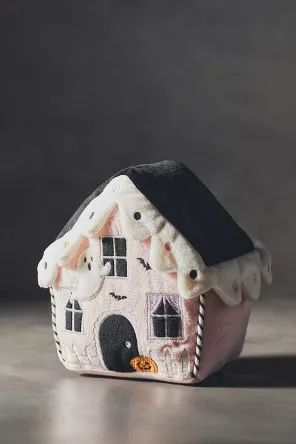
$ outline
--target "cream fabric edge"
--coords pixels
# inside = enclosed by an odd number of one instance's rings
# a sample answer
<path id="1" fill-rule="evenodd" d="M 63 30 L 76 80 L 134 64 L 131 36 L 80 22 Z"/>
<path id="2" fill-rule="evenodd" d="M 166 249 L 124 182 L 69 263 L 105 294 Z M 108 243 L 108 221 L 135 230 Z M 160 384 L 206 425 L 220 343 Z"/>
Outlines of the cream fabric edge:
<path id="1" fill-rule="evenodd" d="M 38 265 L 38 282 L 40 286 L 46 288 L 57 285 L 58 277 L 62 268 L 68 266 L 81 249 L 83 242 L 89 243 L 97 237 L 114 210 L 118 208 L 124 235 L 129 236 L 140 241 L 151 238 L 149 262 L 153 270 L 165 273 L 176 273 L 179 295 L 185 299 L 191 299 L 213 289 L 224 302 L 230 306 L 238 305 L 242 300 L 242 294 L 252 300 L 257 300 L 260 294 L 262 277 L 267 283 L 271 283 L 272 279 L 270 255 L 265 247 L 260 241 L 253 239 L 255 248 L 253 252 L 214 266 L 207 267 L 198 253 L 170 222 L 165 219 L 161 214 L 136 187 L 127 176 L 122 175 L 115 178 L 109 183 L 101 194 L 92 200 L 82 213 L 72 228 L 61 238 L 56 240 L 45 250 L 42 258 Z M 196 277 L 192 278 L 190 274 L 192 270 L 196 270 Z M 141 219 L 134 218 L 135 213 L 140 213 Z"/>

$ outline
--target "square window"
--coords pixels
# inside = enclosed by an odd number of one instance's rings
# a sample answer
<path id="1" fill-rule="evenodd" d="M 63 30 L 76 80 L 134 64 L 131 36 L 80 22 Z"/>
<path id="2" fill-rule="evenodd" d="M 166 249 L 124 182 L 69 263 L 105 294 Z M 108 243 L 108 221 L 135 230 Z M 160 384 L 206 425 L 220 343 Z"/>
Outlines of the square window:
<path id="1" fill-rule="evenodd" d="M 68 331 L 81 333 L 82 331 L 82 326 L 83 312 L 81 306 L 77 300 L 74 300 L 72 303 L 69 299 L 66 305 L 65 312 L 65 329 Z"/>
<path id="2" fill-rule="evenodd" d="M 111 237 L 104 237 L 102 238 L 103 252 L 103 256 L 114 256 L 114 249 L 113 238 Z"/>
<path id="3" fill-rule="evenodd" d="M 153 326 L 154 336 L 157 337 L 164 337 L 166 336 L 165 327 L 165 319 L 161 317 L 153 317 Z"/>
<path id="4" fill-rule="evenodd" d="M 106 263 L 110 263 L 111 265 L 111 269 L 109 273 L 108 272 L 108 276 L 114 276 L 114 259 L 104 258 L 103 261 L 104 266 Z"/>
<path id="5" fill-rule="evenodd" d="M 126 259 L 116 259 L 116 275 L 122 277 L 126 277 L 127 275 L 127 263 Z"/>
<path id="6" fill-rule="evenodd" d="M 177 317 L 168 317 L 167 320 L 167 327 L 166 336 L 169 337 L 179 337 L 180 335 L 180 318 L 179 316 Z"/>
<path id="7" fill-rule="evenodd" d="M 68 330 L 72 331 L 72 311 L 70 311 L 66 310 L 66 330 Z"/>
<path id="8" fill-rule="evenodd" d="M 116 256 L 125 257 L 126 255 L 126 239 L 124 238 L 115 238 L 115 254 Z"/>
<path id="9" fill-rule="evenodd" d="M 81 332 L 82 322 L 82 312 L 75 312 L 74 315 L 74 331 L 79 332 Z"/>
<path id="10" fill-rule="evenodd" d="M 81 311 L 82 310 L 80 305 L 79 304 L 77 300 L 74 300 L 74 309 L 76 310 L 80 310 Z"/>
<path id="11" fill-rule="evenodd" d="M 111 265 L 111 269 L 108 276 L 121 277 L 127 277 L 127 273 L 128 271 L 126 255 L 127 255 L 127 242 L 125 238 L 107 236 L 102 238 L 102 258 L 104 266 L 108 261 Z"/>
<path id="12" fill-rule="evenodd" d="M 149 318 L 148 321 L 150 326 L 149 330 L 151 338 L 165 338 L 170 339 L 182 337 L 182 319 L 179 296 L 176 294 L 148 294 L 148 314 Z"/>

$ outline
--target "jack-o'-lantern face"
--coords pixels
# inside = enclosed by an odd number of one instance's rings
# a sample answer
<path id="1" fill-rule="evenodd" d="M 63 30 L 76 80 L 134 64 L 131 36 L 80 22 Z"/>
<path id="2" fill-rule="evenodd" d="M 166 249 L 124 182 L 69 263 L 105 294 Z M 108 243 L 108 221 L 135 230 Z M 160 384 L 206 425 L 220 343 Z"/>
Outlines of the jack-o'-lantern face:
<path id="1" fill-rule="evenodd" d="M 158 371 L 158 367 L 155 361 L 151 358 L 144 356 L 137 356 L 130 361 L 130 363 L 133 369 L 137 372 L 148 372 L 157 373 Z"/>

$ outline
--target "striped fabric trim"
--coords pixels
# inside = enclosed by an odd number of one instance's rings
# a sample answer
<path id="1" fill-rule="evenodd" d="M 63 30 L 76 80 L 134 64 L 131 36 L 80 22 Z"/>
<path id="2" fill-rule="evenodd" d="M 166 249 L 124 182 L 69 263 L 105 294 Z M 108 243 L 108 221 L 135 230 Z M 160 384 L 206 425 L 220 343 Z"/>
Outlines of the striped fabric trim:
<path id="1" fill-rule="evenodd" d="M 51 304 L 52 320 L 52 328 L 54 339 L 56 344 L 56 348 L 58 353 L 59 358 L 63 361 L 64 361 L 61 345 L 59 339 L 56 328 L 56 308 L 55 299 L 54 295 L 50 289 L 51 300 Z"/>
<path id="2" fill-rule="evenodd" d="M 204 318 L 205 314 L 205 300 L 204 295 L 200 295 L 199 298 L 199 308 L 198 321 L 197 334 L 196 347 L 194 364 L 193 371 L 193 377 L 196 377 L 198 373 L 200 366 L 201 354 L 202 350 L 203 336 Z"/>

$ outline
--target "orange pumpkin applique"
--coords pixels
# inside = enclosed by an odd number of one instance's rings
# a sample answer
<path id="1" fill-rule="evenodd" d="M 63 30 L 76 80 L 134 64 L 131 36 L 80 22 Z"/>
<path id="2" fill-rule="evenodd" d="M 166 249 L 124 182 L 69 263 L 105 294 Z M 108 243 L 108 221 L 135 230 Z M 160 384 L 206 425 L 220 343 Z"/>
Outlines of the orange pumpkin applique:
<path id="1" fill-rule="evenodd" d="M 130 363 L 133 369 L 137 372 L 148 372 L 157 373 L 158 371 L 158 367 L 155 361 L 151 358 L 144 356 L 137 356 L 130 361 Z"/>

